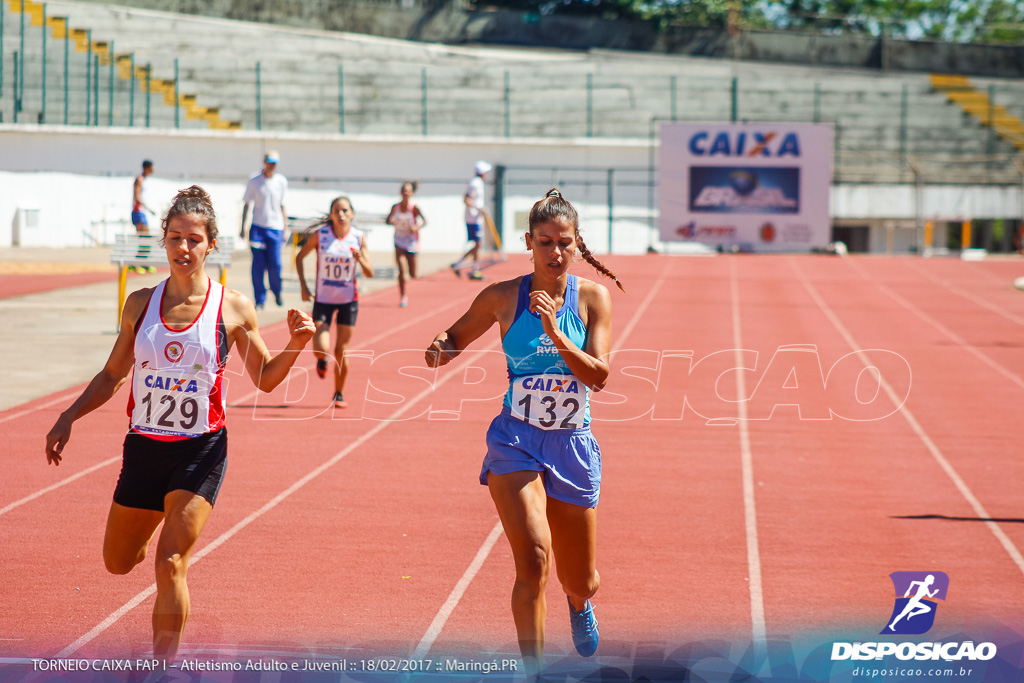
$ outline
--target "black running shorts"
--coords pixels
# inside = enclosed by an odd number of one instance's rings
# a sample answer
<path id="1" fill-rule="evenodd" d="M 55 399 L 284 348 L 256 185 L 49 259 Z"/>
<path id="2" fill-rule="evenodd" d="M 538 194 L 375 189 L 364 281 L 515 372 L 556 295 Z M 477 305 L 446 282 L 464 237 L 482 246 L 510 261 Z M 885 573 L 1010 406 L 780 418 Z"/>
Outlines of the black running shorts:
<path id="1" fill-rule="evenodd" d="M 173 490 L 185 490 L 201 496 L 214 505 L 226 471 L 227 459 L 227 429 L 222 429 L 193 438 L 174 441 L 157 440 L 136 432 L 128 432 L 124 442 L 122 468 L 114 494 L 114 502 L 126 507 L 164 512 L 164 496 Z"/>
<path id="2" fill-rule="evenodd" d="M 312 314 L 312 318 L 317 325 L 323 324 L 325 321 L 329 328 L 336 311 L 337 313 L 337 325 L 355 326 L 358 312 L 358 300 L 343 304 L 334 304 L 314 302 Z"/>

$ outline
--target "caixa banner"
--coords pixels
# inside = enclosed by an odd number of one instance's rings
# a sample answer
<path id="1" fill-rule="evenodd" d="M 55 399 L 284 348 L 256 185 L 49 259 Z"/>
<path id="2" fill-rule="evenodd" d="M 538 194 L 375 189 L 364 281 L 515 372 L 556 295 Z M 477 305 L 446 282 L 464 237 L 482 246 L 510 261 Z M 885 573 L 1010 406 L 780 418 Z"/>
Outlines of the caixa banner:
<path id="1" fill-rule="evenodd" d="M 832 127 L 827 124 L 720 124 L 674 123 L 661 126 L 659 190 L 660 232 L 662 241 L 695 241 L 711 246 L 758 251 L 805 251 L 826 245 L 830 240 L 829 192 L 832 173 Z"/>

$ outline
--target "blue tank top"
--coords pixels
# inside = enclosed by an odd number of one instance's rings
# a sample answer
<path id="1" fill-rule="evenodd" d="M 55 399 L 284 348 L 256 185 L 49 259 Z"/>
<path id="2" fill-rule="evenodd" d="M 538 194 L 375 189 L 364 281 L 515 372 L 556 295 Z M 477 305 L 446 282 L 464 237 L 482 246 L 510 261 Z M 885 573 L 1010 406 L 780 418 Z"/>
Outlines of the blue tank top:
<path id="1" fill-rule="evenodd" d="M 519 288 L 516 312 L 513 322 L 501 342 L 508 366 L 509 386 L 503 404 L 514 417 L 544 429 L 572 429 L 586 427 L 590 422 L 589 388 L 572 373 L 552 341 L 544 331 L 539 315 L 529 312 L 529 297 L 532 275 L 524 275 Z M 557 326 L 578 348 L 585 349 L 587 329 L 578 313 L 578 281 L 575 275 L 569 274 L 563 304 L 556 316 Z"/>

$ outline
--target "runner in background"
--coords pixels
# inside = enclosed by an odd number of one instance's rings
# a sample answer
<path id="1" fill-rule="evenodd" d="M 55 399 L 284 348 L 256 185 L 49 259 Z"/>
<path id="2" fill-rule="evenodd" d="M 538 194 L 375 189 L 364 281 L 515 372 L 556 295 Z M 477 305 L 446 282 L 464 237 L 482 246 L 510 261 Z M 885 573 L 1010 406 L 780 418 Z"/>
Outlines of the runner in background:
<path id="1" fill-rule="evenodd" d="M 395 228 L 394 240 L 400 298 L 399 306 L 404 307 L 408 305 L 406 285 L 406 271 L 409 279 L 416 279 L 416 263 L 419 250 L 419 230 L 426 226 L 426 220 L 419 207 L 412 202 L 412 196 L 418 187 L 415 181 L 405 181 L 401 187 L 402 200 L 392 207 L 386 222 Z"/>
<path id="2" fill-rule="evenodd" d="M 138 235 L 150 236 L 149 220 L 150 216 L 155 219 L 157 212 L 150 207 L 146 180 L 153 172 L 153 162 L 149 160 L 143 160 L 141 172 L 134 180 L 131 219 Z M 155 273 L 157 268 L 150 266 L 129 266 L 127 270 L 132 271 Z M 146 258 L 151 252 L 151 246 L 147 244 L 141 244 L 137 252 L 137 257 Z"/>
<path id="3" fill-rule="evenodd" d="M 354 210 L 350 200 L 342 196 L 332 201 L 329 213 L 314 225 L 320 227 L 309 235 L 296 257 L 296 269 L 303 301 L 313 301 L 312 317 L 316 325 L 316 334 L 313 341 L 313 351 L 317 358 L 317 374 L 321 379 L 327 376 L 331 322 L 337 314 L 337 335 L 334 353 L 335 364 L 333 401 L 336 408 L 347 408 L 348 404 L 343 397 L 343 390 L 349 367 L 347 351 L 354 332 L 358 311 L 357 268 L 366 277 L 373 277 L 373 270 L 367 251 L 363 232 L 351 226 Z M 304 276 L 303 259 L 314 249 L 317 253 L 317 261 L 315 295 L 310 292 Z"/>
<path id="4" fill-rule="evenodd" d="M 475 165 L 475 176 L 467 185 L 464 197 L 464 202 L 466 206 L 465 215 L 467 230 L 467 240 L 473 244 L 468 251 L 456 262 L 452 264 L 451 268 L 455 275 L 461 277 L 461 271 L 466 268 L 472 268 L 468 278 L 475 280 L 482 280 L 483 276 L 477 267 L 483 235 L 483 227 L 485 219 L 485 178 L 492 168 L 491 164 L 485 161 L 478 161 Z"/>

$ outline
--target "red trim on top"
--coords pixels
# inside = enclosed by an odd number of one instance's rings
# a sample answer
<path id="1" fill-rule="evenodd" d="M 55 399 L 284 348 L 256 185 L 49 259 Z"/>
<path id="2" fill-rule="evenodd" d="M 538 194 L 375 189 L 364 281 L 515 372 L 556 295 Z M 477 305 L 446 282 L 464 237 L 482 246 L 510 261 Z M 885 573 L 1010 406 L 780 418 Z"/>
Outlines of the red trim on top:
<path id="1" fill-rule="evenodd" d="M 136 358 L 132 368 L 132 379 L 129 390 L 129 398 L 127 406 L 127 415 L 131 421 L 135 406 L 134 391 L 135 367 L 138 362 Z M 152 297 L 153 291 L 148 298 L 141 317 L 136 321 L 133 327 L 133 334 L 137 337 L 137 333 L 138 329 L 145 319 Z M 134 355 L 134 341 L 133 343 L 133 357 Z"/>
<path id="2" fill-rule="evenodd" d="M 169 326 L 163 315 L 162 310 L 163 297 L 166 293 L 166 280 L 164 285 L 164 289 L 161 296 L 159 315 L 161 322 L 168 331 L 177 333 L 187 331 L 199 321 L 202 316 L 208 302 L 211 289 L 212 289 L 212 282 L 208 276 L 208 290 L 202 307 L 199 313 L 193 321 L 187 326 L 181 329 L 175 329 Z"/>
<path id="3" fill-rule="evenodd" d="M 222 286 L 216 321 L 214 327 L 214 341 L 217 347 L 218 368 L 214 385 L 209 394 L 209 405 L 208 420 L 210 432 L 216 431 L 224 426 L 226 412 L 223 400 L 223 376 L 226 363 L 226 357 L 221 357 L 221 348 L 218 337 L 218 333 L 222 326 L 222 321 L 224 294 L 224 289 Z"/>

